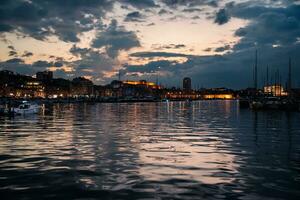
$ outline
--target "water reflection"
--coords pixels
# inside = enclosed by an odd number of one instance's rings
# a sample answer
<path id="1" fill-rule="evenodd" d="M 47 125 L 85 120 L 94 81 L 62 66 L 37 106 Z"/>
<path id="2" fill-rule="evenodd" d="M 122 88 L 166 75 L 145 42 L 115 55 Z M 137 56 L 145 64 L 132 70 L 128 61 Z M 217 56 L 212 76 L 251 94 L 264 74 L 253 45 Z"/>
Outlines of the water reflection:
<path id="1" fill-rule="evenodd" d="M 25 195 L 34 198 L 96 198 L 143 199 L 147 198 L 192 199 L 250 199 L 269 198 L 298 199 L 300 182 L 300 130 L 300 113 L 270 112 L 252 112 L 248 110 L 239 110 L 236 101 L 199 101 L 197 102 L 181 102 L 118 104 L 56 104 L 46 107 L 40 115 L 20 117 L 14 119 L 0 118 L 0 193 L 17 198 Z"/>

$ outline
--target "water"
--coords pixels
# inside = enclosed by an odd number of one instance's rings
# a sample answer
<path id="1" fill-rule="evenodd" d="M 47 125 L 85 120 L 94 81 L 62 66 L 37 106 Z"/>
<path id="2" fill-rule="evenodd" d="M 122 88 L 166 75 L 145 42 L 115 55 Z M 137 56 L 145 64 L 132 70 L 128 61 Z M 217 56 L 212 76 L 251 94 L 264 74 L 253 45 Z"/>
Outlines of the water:
<path id="1" fill-rule="evenodd" d="M 191 103 L 187 102 L 119 104 L 57 104 L 47 107 L 40 115 L 20 117 L 14 119 L 0 118 L 0 191 L 1 199 L 239 199 L 243 200 L 254 199 L 300 199 L 300 113 L 272 112 L 253 112 L 249 110 L 240 110 L 236 101 L 200 101 Z"/>

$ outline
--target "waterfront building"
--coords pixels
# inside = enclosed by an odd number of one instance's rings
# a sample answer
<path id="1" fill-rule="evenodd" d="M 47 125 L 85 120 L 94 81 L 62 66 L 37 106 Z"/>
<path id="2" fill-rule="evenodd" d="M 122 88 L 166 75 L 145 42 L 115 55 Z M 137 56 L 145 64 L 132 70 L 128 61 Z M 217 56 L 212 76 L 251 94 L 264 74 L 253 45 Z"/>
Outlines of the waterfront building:
<path id="1" fill-rule="evenodd" d="M 46 94 L 45 96 L 45 88 L 43 84 L 41 82 L 37 81 L 28 81 L 30 82 L 26 82 L 26 84 L 24 86 L 24 90 L 28 92 L 26 94 L 25 92 L 25 97 L 43 98 L 45 98 Z"/>
<path id="2" fill-rule="evenodd" d="M 53 79 L 47 84 L 45 88 L 46 88 L 46 93 L 48 98 L 63 98 L 70 97 L 71 95 L 71 83 L 70 81 L 65 79 L 60 78 L 58 79 Z"/>
<path id="3" fill-rule="evenodd" d="M 212 99 L 229 99 L 227 100 L 233 99 L 235 98 L 233 94 L 231 94 L 227 93 L 229 94 L 207 94 L 203 95 L 204 100 L 205 99 L 209 99 L 207 100 Z"/>
<path id="4" fill-rule="evenodd" d="M 83 77 L 77 77 L 72 80 L 71 86 L 71 90 L 72 96 L 76 97 L 91 96 L 93 95 L 93 86 L 94 86 L 92 81 Z"/>
<path id="5" fill-rule="evenodd" d="M 230 100 L 231 99 L 235 99 L 236 97 L 236 96 L 235 92 L 229 89 L 225 88 L 213 88 L 202 91 L 201 94 L 203 99 L 223 99 L 227 100 L 226 99 Z"/>
<path id="6" fill-rule="evenodd" d="M 201 98 L 201 96 L 199 92 L 191 90 L 190 91 L 186 91 L 178 88 L 173 88 L 169 89 L 165 89 L 162 91 L 160 92 L 164 95 L 161 95 L 161 99 L 162 98 L 173 100 L 188 100 L 186 99 L 192 100 L 196 100 Z"/>
<path id="7" fill-rule="evenodd" d="M 270 94 L 274 96 L 287 96 L 288 94 L 281 85 L 271 85 L 269 86 L 264 86 L 264 93 L 266 94 Z"/>
<path id="8" fill-rule="evenodd" d="M 145 80 L 136 81 L 132 81 L 126 80 L 128 81 L 123 81 L 123 84 L 131 85 L 136 86 L 142 86 L 147 87 L 153 89 L 159 89 L 162 87 L 152 82 L 148 82 Z"/>
<path id="9" fill-rule="evenodd" d="M 187 77 L 186 76 L 183 80 L 183 90 L 188 91 L 190 91 L 192 89 L 191 84 L 191 78 Z"/>

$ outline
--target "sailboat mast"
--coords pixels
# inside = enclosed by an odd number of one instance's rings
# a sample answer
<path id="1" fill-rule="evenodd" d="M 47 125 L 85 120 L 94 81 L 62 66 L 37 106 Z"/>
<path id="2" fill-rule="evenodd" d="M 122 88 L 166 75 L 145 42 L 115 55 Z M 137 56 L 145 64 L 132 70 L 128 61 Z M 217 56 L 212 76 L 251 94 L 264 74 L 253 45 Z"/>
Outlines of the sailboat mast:
<path id="1" fill-rule="evenodd" d="M 257 67 L 258 63 L 257 65 L 258 61 L 257 54 L 257 49 L 255 52 L 255 61 L 254 76 L 254 87 L 257 91 L 258 86 L 257 83 L 258 80 L 257 79 Z"/>
<path id="2" fill-rule="evenodd" d="M 266 77 L 267 81 L 267 86 L 269 86 L 269 66 L 267 64 L 267 79 Z"/>
<path id="3" fill-rule="evenodd" d="M 291 70 L 292 72 L 291 65 L 291 58 L 289 58 L 289 65 L 288 80 L 288 91 L 290 92 L 292 88 L 292 79 Z"/>

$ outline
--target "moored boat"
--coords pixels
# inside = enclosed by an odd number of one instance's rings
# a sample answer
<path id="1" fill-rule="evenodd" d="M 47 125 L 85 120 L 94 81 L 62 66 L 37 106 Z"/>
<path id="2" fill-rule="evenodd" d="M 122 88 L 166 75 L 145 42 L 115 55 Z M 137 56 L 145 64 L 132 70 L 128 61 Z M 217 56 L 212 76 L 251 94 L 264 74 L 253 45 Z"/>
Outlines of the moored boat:
<path id="1" fill-rule="evenodd" d="M 18 108 L 13 108 L 14 113 L 19 115 L 34 114 L 38 113 L 40 109 L 40 108 L 37 104 L 26 102 L 28 101 L 24 101 L 24 102 L 17 107 Z"/>
<path id="2" fill-rule="evenodd" d="M 267 109 L 276 110 L 280 108 L 282 103 L 281 99 L 276 97 L 267 97 L 266 99 L 265 97 L 264 108 Z"/>
<path id="3" fill-rule="evenodd" d="M 250 103 L 250 108 L 254 110 L 257 110 L 265 108 L 264 107 L 264 106 L 263 102 L 256 100 L 251 102 Z"/>

